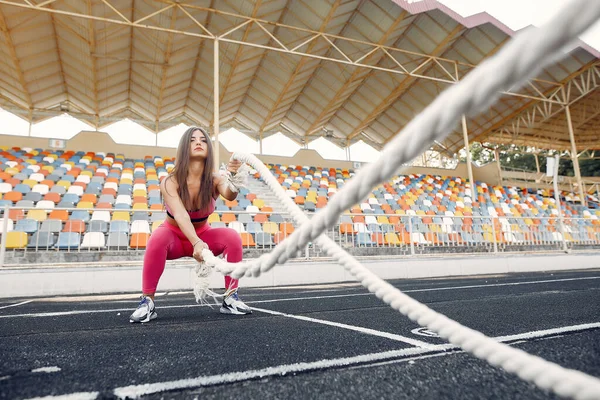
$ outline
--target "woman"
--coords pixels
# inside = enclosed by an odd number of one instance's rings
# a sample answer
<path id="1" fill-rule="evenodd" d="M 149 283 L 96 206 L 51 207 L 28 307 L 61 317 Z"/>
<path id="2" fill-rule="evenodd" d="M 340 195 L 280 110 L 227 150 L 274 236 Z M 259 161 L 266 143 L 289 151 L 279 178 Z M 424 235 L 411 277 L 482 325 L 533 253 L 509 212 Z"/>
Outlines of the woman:
<path id="1" fill-rule="evenodd" d="M 137 308 L 130 317 L 130 322 L 147 322 L 157 317 L 154 304 L 154 297 L 159 280 L 164 270 L 166 261 L 187 256 L 194 257 L 198 262 L 202 261 L 201 251 L 206 247 L 215 255 L 223 254 L 228 262 L 240 262 L 242 258 L 242 249 L 241 238 L 235 230 L 228 228 L 211 228 L 207 221 L 208 217 L 215 209 L 215 199 L 220 195 L 229 200 L 235 199 L 237 195 L 231 188 L 226 177 L 213 174 L 213 149 L 209 135 L 202 128 L 192 127 L 185 132 L 180 141 L 177 151 L 176 166 L 160 185 L 167 216 L 166 220 L 153 232 L 148 242 L 144 258 L 142 280 L 142 298 Z M 226 290 L 220 312 L 226 314 L 251 314 L 251 309 L 239 299 L 237 292 L 238 280 L 225 275 L 225 286 Z M 230 160 L 227 166 L 228 171 L 235 175 L 242 163 L 236 160 Z"/>

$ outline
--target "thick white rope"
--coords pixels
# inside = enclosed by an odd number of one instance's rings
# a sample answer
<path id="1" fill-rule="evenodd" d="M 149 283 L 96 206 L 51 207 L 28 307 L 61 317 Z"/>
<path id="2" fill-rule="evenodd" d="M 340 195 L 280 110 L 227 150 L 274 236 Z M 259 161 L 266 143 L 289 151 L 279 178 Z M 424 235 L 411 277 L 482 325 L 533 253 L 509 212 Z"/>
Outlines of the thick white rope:
<path id="1" fill-rule="evenodd" d="M 452 343 L 488 362 L 535 384 L 542 389 L 551 390 L 561 396 L 579 399 L 600 399 L 600 380 L 578 371 L 567 369 L 512 347 L 499 343 L 477 331 L 467 328 L 407 296 L 371 272 L 322 233 L 329 227 L 336 224 L 341 213 L 366 197 L 378 183 L 389 180 L 402 165 L 422 152 L 435 140 L 441 141 L 457 124 L 463 114 L 476 114 L 488 108 L 500 95 L 500 91 L 518 86 L 540 72 L 542 68 L 561 56 L 561 50 L 600 18 L 600 0 L 574 0 L 555 19 L 542 28 L 529 30 L 518 35 L 496 55 L 483 63 L 458 84 L 450 87 L 398 134 L 384 149 L 380 158 L 360 170 L 329 203 L 327 207 L 309 220 L 285 193 L 266 167 L 254 155 L 234 154 L 234 158 L 252 165 L 261 175 L 300 226 L 297 230 L 271 252 L 249 262 L 227 264 L 205 249 L 202 254 L 208 265 L 216 267 L 219 271 L 237 278 L 244 276 L 257 276 L 278 264 L 282 264 L 302 250 L 308 242 L 315 241 L 369 290 L 393 308 Z"/>

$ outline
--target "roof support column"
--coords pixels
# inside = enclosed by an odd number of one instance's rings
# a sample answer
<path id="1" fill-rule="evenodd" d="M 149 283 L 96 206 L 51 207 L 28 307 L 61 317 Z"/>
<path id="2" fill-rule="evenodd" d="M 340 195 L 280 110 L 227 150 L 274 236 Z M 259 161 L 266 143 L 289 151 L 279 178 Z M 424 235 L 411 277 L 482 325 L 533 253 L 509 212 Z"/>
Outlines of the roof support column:
<path id="1" fill-rule="evenodd" d="M 496 161 L 498 173 L 499 183 L 499 185 L 502 185 L 503 178 L 502 173 L 501 163 L 500 160 L 500 156 L 498 148 L 494 148 L 494 156 Z"/>
<path id="2" fill-rule="evenodd" d="M 471 188 L 471 197 L 472 201 L 476 201 L 477 197 L 476 196 L 475 182 L 473 178 L 473 174 L 471 156 L 469 145 L 468 133 L 466 119 L 465 114 L 462 117 L 462 122 L 463 136 L 466 154 L 467 166 L 468 175 L 469 181 Z"/>
<path id="3" fill-rule="evenodd" d="M 215 157 L 215 164 L 213 168 L 218 170 L 220 163 L 219 157 L 220 153 L 219 130 L 219 101 L 220 97 L 219 92 L 219 40 L 214 38 L 214 54 L 213 87 L 214 91 L 213 98 L 214 105 L 213 114 L 213 133 Z"/>
<path id="4" fill-rule="evenodd" d="M 352 161 L 351 158 L 351 156 L 350 145 L 348 141 L 347 146 L 347 157 L 348 161 Z"/>
<path id="5" fill-rule="evenodd" d="M 261 156 L 263 153 L 263 132 L 262 129 L 259 133 L 259 150 Z"/>
<path id="6" fill-rule="evenodd" d="M 565 108 L 566 117 L 569 133 L 571 148 L 571 156 L 576 179 L 579 191 L 580 200 L 582 205 L 587 206 L 583 185 L 582 183 L 577 151 L 574 136 L 574 132 L 571 117 L 569 104 Z"/>
<path id="7" fill-rule="evenodd" d="M 536 169 L 538 174 L 540 173 L 540 170 L 539 157 L 537 152 L 535 152 L 534 155 L 536 165 Z"/>

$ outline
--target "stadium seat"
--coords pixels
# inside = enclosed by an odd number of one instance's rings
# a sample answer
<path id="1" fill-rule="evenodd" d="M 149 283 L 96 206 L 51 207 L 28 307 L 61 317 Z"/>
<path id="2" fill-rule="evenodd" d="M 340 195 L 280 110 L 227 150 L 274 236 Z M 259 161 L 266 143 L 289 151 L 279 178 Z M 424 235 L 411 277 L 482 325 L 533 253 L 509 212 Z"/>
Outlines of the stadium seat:
<path id="1" fill-rule="evenodd" d="M 112 216 L 112 221 L 124 221 L 129 222 L 131 219 L 130 213 L 125 211 L 115 211 Z"/>
<path id="2" fill-rule="evenodd" d="M 288 235 L 294 232 L 295 229 L 292 223 L 288 222 L 284 222 L 279 225 L 280 232 L 282 232 L 287 235 Z"/>
<path id="3" fill-rule="evenodd" d="M 165 221 L 163 220 L 157 220 L 152 222 L 151 231 L 153 232 Z M 212 226 L 215 227 L 217 226 Z"/>
<path id="4" fill-rule="evenodd" d="M 272 222 L 264 222 L 262 226 L 262 228 L 263 232 L 268 233 L 273 235 L 279 232 L 279 227 L 276 223 Z"/>
<path id="5" fill-rule="evenodd" d="M 39 229 L 39 232 L 48 232 L 57 233 L 62 231 L 63 225 L 62 227 L 63 224 L 61 220 L 52 219 L 48 219 L 48 220 L 43 221 Z"/>
<path id="6" fill-rule="evenodd" d="M 66 250 L 71 250 L 78 249 L 80 245 L 80 237 L 81 239 L 80 233 L 72 231 L 64 231 L 59 233 L 57 241 L 55 247 L 59 249 Z"/>
<path id="7" fill-rule="evenodd" d="M 11 231 L 6 234 L 6 249 L 14 249 L 25 248 L 28 243 L 28 236 L 26 232 L 20 231 Z"/>
<path id="8" fill-rule="evenodd" d="M 239 214 L 238 217 L 238 221 L 245 224 L 252 222 L 254 222 L 252 216 L 249 214 Z"/>
<path id="9" fill-rule="evenodd" d="M 109 249 L 114 250 L 123 250 L 128 248 L 129 242 L 128 234 L 125 232 L 114 232 L 110 231 L 106 244 Z M 117 222 L 123 222 L 122 220 Z M 112 222 L 111 225 L 112 228 Z"/>
<path id="10" fill-rule="evenodd" d="M 369 233 L 365 232 L 360 232 L 356 234 L 356 244 L 359 246 L 373 246 L 374 244 L 371 239 L 371 237 Z"/>
<path id="11" fill-rule="evenodd" d="M 246 232 L 254 234 L 261 232 L 262 232 L 262 226 L 260 223 L 254 222 L 248 222 L 246 225 Z"/>
<path id="12" fill-rule="evenodd" d="M 132 233 L 130 237 L 130 247 L 136 249 L 145 249 L 147 245 L 148 240 L 150 236 L 150 233 L 140 232 L 136 232 L 138 233 Z M 137 221 L 135 222 L 139 222 L 141 221 Z"/>
<path id="13" fill-rule="evenodd" d="M 242 246 L 245 247 L 255 247 L 256 245 L 253 237 L 252 234 L 244 232 L 241 232 L 240 234 L 242 242 Z"/>
<path id="14" fill-rule="evenodd" d="M 256 246 L 260 246 L 264 247 L 269 246 L 269 247 L 274 245 L 273 238 L 271 234 L 269 233 L 263 232 L 259 232 L 255 234 L 255 242 Z"/>
<path id="15" fill-rule="evenodd" d="M 47 219 L 47 215 L 48 215 L 45 210 L 37 209 L 29 209 L 27 213 L 27 217 L 25 218 L 31 219 L 37 221 L 43 221 Z"/>
<path id="16" fill-rule="evenodd" d="M 98 232 L 107 233 L 108 231 L 108 222 L 103 220 L 91 220 L 88 225 L 88 227 L 87 231 L 90 232 Z"/>
<path id="17" fill-rule="evenodd" d="M 86 228 L 86 226 L 85 222 L 81 220 L 76 220 L 70 219 L 66 221 L 65 221 L 62 232 L 74 232 L 81 233 L 85 232 Z"/>
<path id="18" fill-rule="evenodd" d="M 112 220 L 110 223 L 109 232 L 128 233 L 129 231 L 129 223 L 128 221 L 118 220 Z"/>
<path id="19" fill-rule="evenodd" d="M 243 233 L 245 232 L 245 228 L 243 223 L 237 221 L 233 221 L 228 224 L 228 227 L 234 230 L 239 233 Z"/>
<path id="20" fill-rule="evenodd" d="M 7 227 L 6 231 L 9 232 L 13 230 L 14 230 L 14 222 L 12 219 L 8 218 L 7 219 Z M 4 225 L 4 218 L 0 218 L 0 236 L 1 236 Z"/>
<path id="21" fill-rule="evenodd" d="M 150 227 L 148 222 L 147 221 L 137 220 L 138 221 L 134 221 L 131 223 L 130 232 L 131 234 L 138 233 L 150 233 Z"/>
<path id="22" fill-rule="evenodd" d="M 48 250 L 54 247 L 56 241 L 56 237 L 57 237 L 55 232 L 47 231 L 39 231 L 32 234 L 28 241 L 27 248 L 31 249 L 42 250 Z"/>

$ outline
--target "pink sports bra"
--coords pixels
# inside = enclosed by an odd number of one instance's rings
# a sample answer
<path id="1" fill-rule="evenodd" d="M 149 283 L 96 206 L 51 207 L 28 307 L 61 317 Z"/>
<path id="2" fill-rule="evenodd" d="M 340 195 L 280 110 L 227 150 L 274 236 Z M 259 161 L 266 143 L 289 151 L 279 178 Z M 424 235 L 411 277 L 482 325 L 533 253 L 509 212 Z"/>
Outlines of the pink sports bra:
<path id="1" fill-rule="evenodd" d="M 210 214 L 214 213 L 215 207 L 215 200 L 213 197 L 207 210 L 203 214 L 202 210 L 196 210 L 192 211 L 188 210 L 189 215 L 192 223 L 202 222 L 207 220 Z M 174 219 L 174 217 L 171 212 L 167 204 L 165 202 L 165 209 L 168 216 Z"/>

